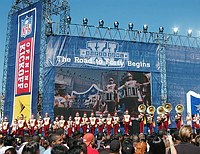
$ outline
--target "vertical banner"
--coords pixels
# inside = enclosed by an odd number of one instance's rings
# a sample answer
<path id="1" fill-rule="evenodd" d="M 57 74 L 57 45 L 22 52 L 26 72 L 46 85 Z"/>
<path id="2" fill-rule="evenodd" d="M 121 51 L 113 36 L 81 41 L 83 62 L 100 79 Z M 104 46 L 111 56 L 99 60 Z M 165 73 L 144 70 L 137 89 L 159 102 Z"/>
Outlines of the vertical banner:
<path id="1" fill-rule="evenodd" d="M 14 119 L 18 118 L 22 113 L 26 119 L 29 119 L 31 114 L 33 113 L 33 109 L 32 108 L 36 109 L 37 108 L 37 104 L 38 88 L 38 80 L 39 74 L 38 70 L 39 60 L 39 50 L 41 18 L 41 14 L 42 10 L 41 8 L 41 4 L 39 2 L 39 4 L 28 8 L 20 12 L 17 17 L 18 27 L 16 50 L 15 74 L 14 87 L 14 92 L 13 115 L 13 119 Z"/>

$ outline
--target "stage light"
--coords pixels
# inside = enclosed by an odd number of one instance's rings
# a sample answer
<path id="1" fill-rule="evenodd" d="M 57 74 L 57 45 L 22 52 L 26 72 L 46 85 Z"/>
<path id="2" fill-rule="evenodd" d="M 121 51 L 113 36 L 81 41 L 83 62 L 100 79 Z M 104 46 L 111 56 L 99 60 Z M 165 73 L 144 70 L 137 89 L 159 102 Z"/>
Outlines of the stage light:
<path id="1" fill-rule="evenodd" d="M 120 22 L 116 21 L 114 23 L 114 28 L 118 29 L 117 28 L 119 27 L 119 23 Z"/>
<path id="2" fill-rule="evenodd" d="M 88 23 L 88 19 L 84 17 L 83 20 L 83 25 L 87 25 Z"/>
<path id="3" fill-rule="evenodd" d="M 133 23 L 130 22 L 128 25 L 129 30 L 133 30 L 133 25 L 134 27 Z"/>
<path id="4" fill-rule="evenodd" d="M 148 27 L 148 25 L 146 24 L 144 25 L 143 26 L 143 32 L 146 33 L 147 33 Z"/>
<path id="5" fill-rule="evenodd" d="M 66 19 L 67 24 L 71 24 L 71 17 L 69 16 L 67 16 Z"/>
<path id="6" fill-rule="evenodd" d="M 192 29 L 189 29 L 188 32 L 188 36 L 191 37 L 192 35 Z"/>
<path id="7" fill-rule="evenodd" d="M 174 27 L 173 30 L 173 32 L 175 35 L 178 34 L 178 27 Z"/>
<path id="8" fill-rule="evenodd" d="M 159 33 L 163 33 L 164 31 L 164 27 L 160 26 L 162 27 L 159 27 Z"/>
<path id="9" fill-rule="evenodd" d="M 104 26 L 104 22 L 101 18 L 101 20 L 99 20 L 99 27 L 103 27 Z"/>

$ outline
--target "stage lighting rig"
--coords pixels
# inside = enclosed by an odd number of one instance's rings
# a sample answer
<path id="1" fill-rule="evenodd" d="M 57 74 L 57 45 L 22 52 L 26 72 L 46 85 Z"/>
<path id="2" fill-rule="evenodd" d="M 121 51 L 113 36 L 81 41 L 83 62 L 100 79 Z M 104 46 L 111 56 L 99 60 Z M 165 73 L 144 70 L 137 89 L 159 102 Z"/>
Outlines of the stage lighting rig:
<path id="1" fill-rule="evenodd" d="M 189 29 L 188 32 L 188 36 L 191 37 L 192 35 L 192 29 Z"/>
<path id="2" fill-rule="evenodd" d="M 146 24 L 144 25 L 143 26 L 143 32 L 146 33 L 147 33 L 148 29 L 148 25 Z"/>
<path id="3" fill-rule="evenodd" d="M 173 29 L 173 33 L 176 35 L 177 35 L 179 30 L 178 27 L 174 27 Z"/>
<path id="4" fill-rule="evenodd" d="M 83 25 L 85 25 L 85 27 L 88 23 L 88 19 L 84 17 L 83 20 Z"/>
<path id="5" fill-rule="evenodd" d="M 163 33 L 164 31 L 164 27 L 160 26 L 159 29 L 159 33 Z"/>
<path id="6" fill-rule="evenodd" d="M 69 16 L 67 16 L 66 19 L 67 24 L 71 24 L 71 17 Z"/>
<path id="7" fill-rule="evenodd" d="M 101 20 L 99 20 L 99 27 L 104 27 L 104 22 L 101 18 Z"/>
<path id="8" fill-rule="evenodd" d="M 130 22 L 128 25 L 129 30 L 133 30 L 133 25 L 134 27 L 133 23 Z"/>
<path id="9" fill-rule="evenodd" d="M 119 25 L 119 23 L 120 22 L 116 21 L 114 23 L 114 28 L 118 29 Z"/>

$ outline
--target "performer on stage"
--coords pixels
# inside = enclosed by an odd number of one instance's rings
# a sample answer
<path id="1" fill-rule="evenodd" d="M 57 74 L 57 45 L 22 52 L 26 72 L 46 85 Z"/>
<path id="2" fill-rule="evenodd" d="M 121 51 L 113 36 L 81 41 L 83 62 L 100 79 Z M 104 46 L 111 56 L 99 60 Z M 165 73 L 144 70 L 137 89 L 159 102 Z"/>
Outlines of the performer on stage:
<path id="1" fill-rule="evenodd" d="M 18 136 L 18 123 L 17 119 L 14 119 L 13 124 L 11 126 L 11 134 L 15 137 L 17 134 Z"/>
<path id="2" fill-rule="evenodd" d="M 158 131 L 162 130 L 163 128 L 163 124 L 164 120 L 163 116 L 165 115 L 159 114 L 158 115 L 156 119 L 156 120 L 158 127 Z"/>
<path id="3" fill-rule="evenodd" d="M 59 128 L 60 128 L 59 118 L 58 115 L 55 119 L 55 121 L 53 123 L 53 129 L 56 130 Z"/>
<path id="4" fill-rule="evenodd" d="M 118 132 L 120 124 L 120 119 L 117 113 L 118 112 L 115 112 L 113 118 L 112 124 L 113 124 L 114 133 L 115 135 L 119 133 Z"/>
<path id="5" fill-rule="evenodd" d="M 131 117 L 129 114 L 128 110 L 126 110 L 124 115 L 123 116 L 124 132 L 124 134 L 128 135 L 129 133 L 129 128 L 132 124 Z"/>
<path id="6" fill-rule="evenodd" d="M 91 117 L 89 117 L 90 128 L 90 132 L 94 135 L 95 133 L 95 129 L 97 125 L 97 118 L 95 117 L 93 111 L 91 114 Z"/>
<path id="7" fill-rule="evenodd" d="M 59 127 L 64 130 L 65 130 L 66 124 L 66 122 L 63 115 L 61 115 L 59 122 Z"/>
<path id="8" fill-rule="evenodd" d="M 84 135 L 85 134 L 87 133 L 88 124 L 89 120 L 85 111 L 84 114 L 82 118 L 81 125 L 81 127 Z"/>
<path id="9" fill-rule="evenodd" d="M 67 122 L 67 131 L 68 137 L 71 137 L 73 133 L 74 129 L 74 121 L 72 120 L 72 116 L 69 116 L 69 120 Z"/>
<path id="10" fill-rule="evenodd" d="M 103 118 L 103 114 L 100 114 L 99 117 L 97 124 L 98 128 L 98 133 L 103 133 L 105 124 L 105 119 Z"/>
<path id="11" fill-rule="evenodd" d="M 133 75 L 130 73 L 128 73 L 127 76 L 128 78 L 125 84 L 124 85 L 125 102 L 124 103 L 126 109 L 128 109 L 128 110 L 131 115 L 135 112 L 137 112 L 137 110 L 139 103 L 138 99 L 141 98 L 141 94 L 139 90 L 140 85 L 134 78 L 133 80 Z"/>
<path id="12" fill-rule="evenodd" d="M 140 112 L 139 116 L 138 114 L 139 125 L 141 135 L 142 134 L 144 134 L 144 130 L 145 120 L 146 122 L 145 118 L 145 114 L 143 112 Z"/>
<path id="13" fill-rule="evenodd" d="M 48 137 L 49 133 L 48 132 L 51 126 L 51 118 L 50 118 L 48 113 L 46 111 L 45 116 L 43 119 L 44 123 L 44 128 L 43 126 L 44 130 L 44 136 L 47 137 Z"/>
<path id="14" fill-rule="evenodd" d="M 199 123 L 199 116 L 196 114 L 195 113 L 192 119 L 193 123 L 194 133 L 197 134 L 197 129 L 200 128 Z"/>
<path id="15" fill-rule="evenodd" d="M 164 121 L 163 124 L 163 129 L 167 131 L 169 128 L 169 124 L 171 123 L 170 120 L 170 113 L 169 112 L 165 112 L 163 116 Z"/>
<path id="16" fill-rule="evenodd" d="M 33 136 L 35 135 L 35 131 L 37 123 L 37 119 L 36 121 L 34 114 L 32 114 L 30 119 L 29 122 L 29 133 L 32 137 Z"/>
<path id="17" fill-rule="evenodd" d="M 107 135 L 111 136 L 109 135 L 111 135 L 112 125 L 112 118 L 110 113 L 108 113 L 106 120 L 106 125 L 105 126 L 107 131 Z"/>
<path id="18" fill-rule="evenodd" d="M 80 116 L 79 117 L 79 112 L 76 112 L 76 117 L 75 115 L 74 120 L 75 124 L 74 131 L 80 131 L 81 125 L 80 127 L 81 123 L 81 119 L 82 120 Z"/>
<path id="19" fill-rule="evenodd" d="M 186 118 L 186 124 L 192 126 L 192 120 L 193 120 L 191 115 L 190 112 L 188 112 Z"/>
<path id="20" fill-rule="evenodd" d="M 176 113 L 175 117 L 176 127 L 179 131 L 180 128 L 182 123 L 182 117 L 181 113 Z"/>
<path id="21" fill-rule="evenodd" d="M 38 134 L 42 134 L 42 130 L 44 121 L 43 122 L 42 116 L 39 116 L 37 120 L 37 132 Z"/>
<path id="22" fill-rule="evenodd" d="M 149 128 L 149 133 L 151 134 L 155 131 L 153 129 L 155 125 L 153 124 L 155 124 L 154 121 L 154 114 L 147 114 L 146 117 L 147 121 L 146 119 L 148 130 Z"/>
<path id="23" fill-rule="evenodd" d="M 104 100 L 106 104 L 106 107 L 104 113 L 108 113 L 108 112 L 112 114 L 114 114 L 115 110 L 116 110 L 116 106 L 119 100 L 117 99 L 119 99 L 118 94 L 118 87 L 116 83 L 114 83 L 114 79 L 112 78 L 109 79 L 109 84 L 107 85 L 106 86 L 103 98 L 103 102 Z"/>
<path id="24" fill-rule="evenodd" d="M 4 117 L 2 124 L 2 132 L 5 137 L 7 134 L 9 134 L 9 126 L 10 128 L 9 124 L 8 117 Z"/>
<path id="25" fill-rule="evenodd" d="M 24 118 L 24 116 L 25 115 L 21 114 L 18 121 L 18 135 L 20 136 L 24 136 L 24 132 L 26 128 L 26 122 Z"/>

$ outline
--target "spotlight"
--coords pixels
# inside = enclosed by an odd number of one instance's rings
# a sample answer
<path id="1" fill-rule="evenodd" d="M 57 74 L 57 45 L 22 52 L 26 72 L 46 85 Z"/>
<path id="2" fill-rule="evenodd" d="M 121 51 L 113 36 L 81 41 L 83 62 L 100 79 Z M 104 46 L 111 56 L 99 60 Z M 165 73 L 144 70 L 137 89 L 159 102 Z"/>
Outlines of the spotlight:
<path id="1" fill-rule="evenodd" d="M 133 30 L 133 25 L 134 27 L 133 23 L 130 22 L 128 25 L 129 30 Z"/>
<path id="2" fill-rule="evenodd" d="M 192 29 L 189 29 L 188 32 L 188 36 L 191 37 L 192 35 Z"/>
<path id="3" fill-rule="evenodd" d="M 99 20 L 99 27 L 103 27 L 104 26 L 104 22 L 101 18 L 101 20 Z"/>
<path id="4" fill-rule="evenodd" d="M 144 26 L 143 24 L 143 32 L 146 33 L 147 33 L 148 27 L 149 26 L 145 24 Z"/>
<path id="5" fill-rule="evenodd" d="M 84 17 L 83 20 L 83 25 L 87 25 L 88 23 L 88 19 Z"/>
<path id="6" fill-rule="evenodd" d="M 159 27 L 159 33 L 163 33 L 164 31 L 164 27 L 160 26 L 162 27 Z"/>
<path id="7" fill-rule="evenodd" d="M 71 17 L 69 16 L 67 16 L 66 19 L 67 24 L 71 24 Z"/>
<path id="8" fill-rule="evenodd" d="M 176 36 L 178 33 L 178 27 L 174 27 L 173 30 L 173 32 Z"/>
<path id="9" fill-rule="evenodd" d="M 117 28 L 119 27 L 119 23 L 120 22 L 116 21 L 114 23 L 114 28 L 118 29 Z"/>

